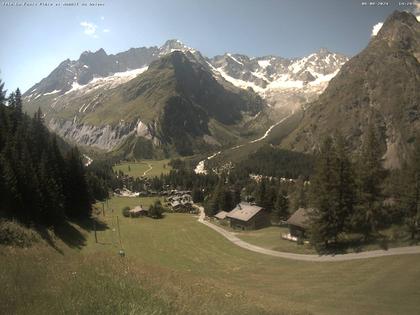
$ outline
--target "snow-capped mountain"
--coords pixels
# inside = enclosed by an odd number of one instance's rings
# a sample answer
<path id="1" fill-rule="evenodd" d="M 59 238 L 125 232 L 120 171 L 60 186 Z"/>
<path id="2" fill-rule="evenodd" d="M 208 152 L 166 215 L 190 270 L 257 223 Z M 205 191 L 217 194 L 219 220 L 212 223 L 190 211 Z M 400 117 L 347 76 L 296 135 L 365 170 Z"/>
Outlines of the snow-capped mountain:
<path id="1" fill-rule="evenodd" d="M 108 55 L 103 48 L 95 52 L 86 51 L 81 54 L 79 59 L 75 61 L 68 59 L 62 62 L 51 74 L 29 89 L 24 95 L 29 100 L 52 94 L 61 95 L 77 90 L 80 92 L 103 86 L 109 88 L 124 83 L 138 75 L 146 70 L 148 65 L 152 62 L 167 54 L 177 50 L 185 52 L 197 53 L 195 50 L 185 45 L 178 40 L 168 40 L 160 47 L 155 46 L 151 47 L 132 48 L 127 51 L 112 55 Z"/>
<path id="2" fill-rule="evenodd" d="M 65 60 L 48 76 L 24 93 L 25 110 L 30 114 L 40 107 L 45 114 L 45 120 L 50 129 L 74 142 L 110 150 L 122 144 L 125 140 L 134 135 L 152 142 L 157 146 L 161 144 L 174 145 L 173 132 L 166 130 L 174 125 L 172 119 L 179 119 L 180 128 L 190 137 L 182 143 L 175 143 L 176 151 L 185 148 L 188 141 L 192 143 L 219 146 L 225 143 L 238 141 L 242 134 L 265 131 L 266 125 L 274 122 L 265 111 L 268 105 L 281 109 L 274 114 L 279 117 L 292 111 L 318 96 L 348 58 L 323 50 L 300 59 L 289 59 L 273 56 L 253 58 L 244 55 L 228 54 L 207 59 L 197 50 L 187 46 L 178 40 L 168 40 L 161 47 L 135 48 L 110 56 L 102 49 L 95 52 L 84 51 L 78 60 Z M 194 112 L 170 112 L 174 103 L 184 107 L 189 104 Z M 226 131 L 219 133 L 220 126 L 215 126 L 212 119 L 223 125 Z M 201 142 L 191 139 L 202 136 Z M 172 100 L 182 94 L 182 100 Z M 195 127 L 196 120 L 203 124 Z"/>
<path id="3" fill-rule="evenodd" d="M 237 87 L 244 89 L 251 88 L 262 97 L 266 99 L 269 105 L 281 108 L 287 108 L 292 110 L 312 100 L 325 89 L 329 81 L 335 76 L 342 65 L 349 59 L 345 56 L 322 49 L 306 57 L 301 58 L 289 59 L 276 56 L 250 57 L 245 55 L 228 53 L 210 58 L 203 57 L 199 51 L 190 47 L 177 40 L 168 40 L 160 47 L 150 47 L 132 48 L 127 51 L 113 55 L 109 55 L 102 49 L 95 52 L 85 51 L 77 61 L 65 60 L 48 76 L 28 90 L 24 95 L 27 101 L 33 100 L 45 95 L 53 95 L 58 96 L 74 92 L 80 94 L 97 88 L 113 88 L 130 80 L 145 71 L 150 63 L 174 51 L 181 51 L 188 55 L 191 61 L 200 63 L 218 79 L 227 81 Z"/>
<path id="4" fill-rule="evenodd" d="M 282 107 L 287 106 L 293 108 L 297 105 L 301 105 L 322 92 L 326 87 L 328 83 L 338 72 L 341 67 L 348 59 L 345 55 L 330 52 L 323 48 L 317 52 L 302 58 L 288 59 L 275 56 L 268 56 L 253 58 L 244 55 L 227 53 L 221 56 L 217 56 L 209 60 L 212 67 L 213 72 L 234 85 L 241 88 L 251 88 L 267 100 L 270 105 L 278 107 Z"/>

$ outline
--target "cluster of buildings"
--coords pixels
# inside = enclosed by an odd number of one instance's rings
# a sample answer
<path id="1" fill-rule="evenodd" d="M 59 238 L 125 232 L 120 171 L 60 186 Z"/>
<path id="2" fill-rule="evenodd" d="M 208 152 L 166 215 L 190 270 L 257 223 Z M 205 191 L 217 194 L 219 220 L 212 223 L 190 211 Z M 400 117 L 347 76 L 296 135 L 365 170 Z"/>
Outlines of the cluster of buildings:
<path id="1" fill-rule="evenodd" d="M 196 211 L 194 207 L 192 206 L 194 205 L 190 191 L 184 191 L 172 190 L 166 194 L 166 201 L 167 201 L 166 205 L 174 212 L 191 213 Z"/>
<path id="2" fill-rule="evenodd" d="M 228 223 L 231 228 L 242 230 L 253 230 L 263 228 L 271 225 L 271 220 L 270 213 L 263 208 L 254 204 L 246 202 L 240 202 L 234 209 L 229 212 L 223 211 L 218 212 L 214 217 L 217 220 L 221 222 Z M 282 238 L 293 241 L 297 241 L 305 236 L 305 232 L 309 229 L 309 217 L 313 209 L 299 208 L 296 212 L 292 214 L 286 222 L 289 229 L 289 233 L 283 234 Z"/>

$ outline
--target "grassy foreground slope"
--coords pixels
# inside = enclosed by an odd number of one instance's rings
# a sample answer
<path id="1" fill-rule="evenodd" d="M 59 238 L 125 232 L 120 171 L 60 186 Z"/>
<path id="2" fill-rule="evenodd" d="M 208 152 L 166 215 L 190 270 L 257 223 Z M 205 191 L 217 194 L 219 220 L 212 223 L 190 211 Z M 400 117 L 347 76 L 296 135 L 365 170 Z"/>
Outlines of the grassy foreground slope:
<path id="1" fill-rule="evenodd" d="M 420 255 L 412 255 L 387 257 L 357 261 L 330 263 L 310 263 L 274 258 L 250 252 L 235 246 L 212 230 L 197 222 L 195 217 L 184 214 L 167 214 L 163 220 L 119 218 L 122 240 L 126 255 L 123 260 L 117 256 L 118 247 L 106 242 L 95 244 L 93 233 L 83 232 L 85 246 L 60 245 L 61 253 L 41 245 L 27 250 L 0 248 L 0 280 L 5 289 L 0 296 L 0 313 L 89 313 L 113 313 L 166 314 L 395 314 L 418 314 L 420 310 L 418 302 L 420 287 Z M 110 200 L 109 206 L 118 212 L 123 203 L 122 198 Z M 112 229 L 98 232 L 99 241 L 111 239 Z M 109 216 L 106 221 L 113 227 Z"/>

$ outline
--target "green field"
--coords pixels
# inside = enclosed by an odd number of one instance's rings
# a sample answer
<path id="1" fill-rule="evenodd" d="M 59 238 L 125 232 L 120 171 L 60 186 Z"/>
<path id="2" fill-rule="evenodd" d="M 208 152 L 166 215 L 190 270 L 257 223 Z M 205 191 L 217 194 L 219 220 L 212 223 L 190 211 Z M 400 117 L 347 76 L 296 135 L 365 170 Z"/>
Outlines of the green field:
<path id="1" fill-rule="evenodd" d="M 162 174 L 167 174 L 172 169 L 168 164 L 170 160 L 166 159 L 167 160 L 145 160 L 134 162 L 124 162 L 113 167 L 114 171 L 120 171 L 120 170 L 124 173 L 133 177 L 140 177 L 144 176 L 149 178 L 152 177 L 159 176 Z"/>
<path id="2" fill-rule="evenodd" d="M 216 221 L 215 223 L 234 234 L 239 238 L 251 244 L 272 250 L 303 254 L 316 254 L 316 250 L 308 244 L 298 244 L 292 241 L 282 239 L 280 235 L 289 233 L 288 227 L 271 226 L 257 230 L 243 231 L 230 229 L 226 224 L 221 225 Z M 346 251 L 347 253 L 363 251 L 380 250 L 386 248 L 391 248 L 409 246 L 413 245 L 413 241 L 410 239 L 410 235 L 404 227 L 400 226 L 392 226 L 392 227 L 379 231 L 379 232 L 383 239 L 380 238 L 373 240 L 369 243 L 347 248 Z"/>
<path id="3" fill-rule="evenodd" d="M 419 314 L 420 276 L 420 255 L 395 256 L 355 261 L 327 263 L 311 263 L 282 259 L 259 254 L 237 247 L 215 232 L 197 221 L 195 216 L 184 214 L 166 214 L 163 219 L 157 220 L 146 218 L 126 218 L 119 216 L 122 244 L 126 254 L 125 258 L 118 258 L 119 244 L 95 244 L 93 232 L 83 232 L 83 245 L 58 243 L 58 250 L 39 245 L 27 250 L 1 247 L 0 262 L 0 279 L 3 288 L 0 297 L 0 313 L 114 313 L 157 314 L 405 314 Z M 134 205 L 140 198 L 114 198 L 108 203 L 116 215 L 124 205 Z M 107 211 L 105 219 L 110 228 L 98 232 L 99 241 L 115 234 L 111 212 Z M 153 200 L 149 198 L 140 200 L 144 204 Z"/>
<path id="4" fill-rule="evenodd" d="M 252 231 L 236 231 L 234 232 L 237 237 L 245 241 L 258 246 L 269 249 L 278 251 L 298 253 L 307 254 L 313 254 L 317 252 L 314 249 L 308 245 L 299 245 L 295 242 L 290 241 L 282 239 L 280 235 L 289 233 L 288 227 L 282 227 L 272 226 L 265 228 L 261 229 Z"/>

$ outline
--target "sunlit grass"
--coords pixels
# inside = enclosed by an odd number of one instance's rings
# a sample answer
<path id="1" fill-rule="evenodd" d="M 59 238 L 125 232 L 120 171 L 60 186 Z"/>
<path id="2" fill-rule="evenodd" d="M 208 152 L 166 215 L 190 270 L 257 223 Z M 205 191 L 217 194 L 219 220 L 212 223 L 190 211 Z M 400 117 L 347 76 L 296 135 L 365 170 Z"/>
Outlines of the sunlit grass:
<path id="1" fill-rule="evenodd" d="M 166 214 L 163 219 L 155 220 L 148 218 L 123 218 L 118 209 L 135 202 L 134 198 L 113 198 L 109 203 L 109 208 L 114 207 L 114 213 L 107 211 L 104 222 L 112 222 L 112 217 L 118 214 L 122 244 L 126 255 L 124 259 L 119 257 L 120 243 L 111 244 L 95 243 L 93 232 L 83 232 L 86 245 L 80 249 L 70 248 L 60 241 L 56 242 L 62 253 L 44 245 L 38 245 L 27 250 L 1 247 L 0 252 L 0 282 L 2 286 L 0 297 L 0 313 L 11 314 L 82 313 L 193 314 L 416 314 L 420 312 L 418 300 L 420 288 L 420 255 L 386 257 L 356 261 L 329 263 L 302 262 L 277 258 L 254 253 L 238 247 L 196 220 L 195 216 L 184 214 Z M 116 235 L 112 228 L 98 231 L 99 241 L 108 235 Z"/>
<path id="2" fill-rule="evenodd" d="M 114 171 L 121 171 L 126 174 L 133 177 L 141 177 L 143 176 L 148 177 L 152 177 L 159 176 L 162 174 L 167 174 L 172 169 L 168 164 L 170 160 L 141 160 L 143 161 L 131 162 L 124 162 L 120 164 L 114 166 Z"/>

